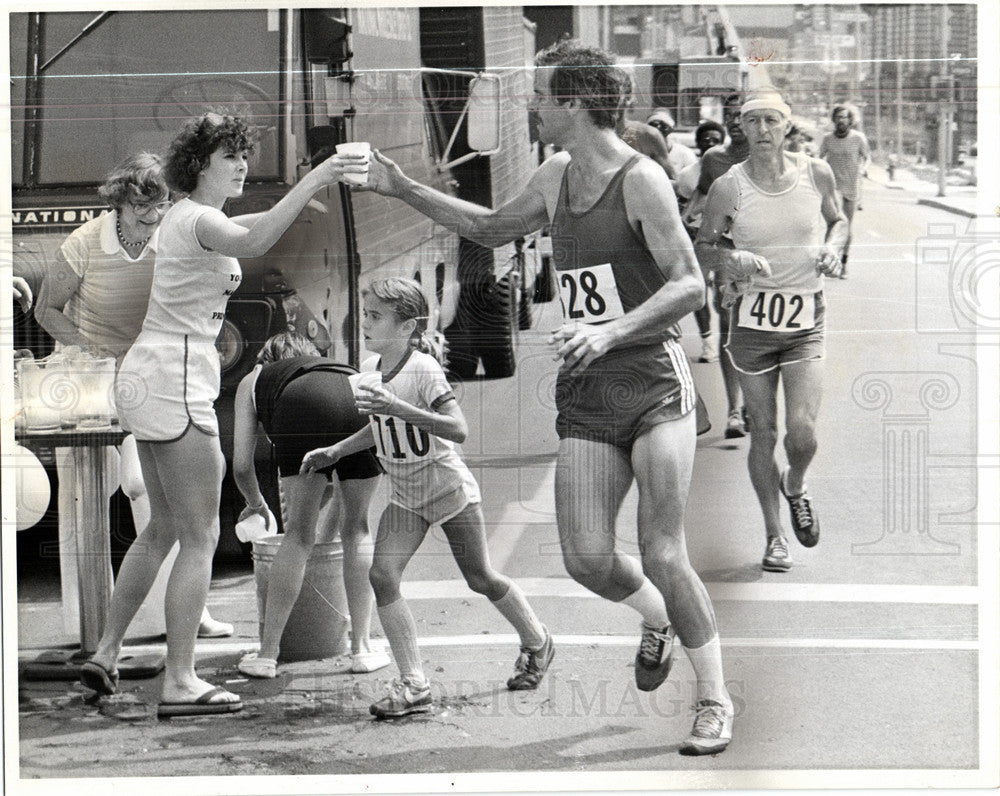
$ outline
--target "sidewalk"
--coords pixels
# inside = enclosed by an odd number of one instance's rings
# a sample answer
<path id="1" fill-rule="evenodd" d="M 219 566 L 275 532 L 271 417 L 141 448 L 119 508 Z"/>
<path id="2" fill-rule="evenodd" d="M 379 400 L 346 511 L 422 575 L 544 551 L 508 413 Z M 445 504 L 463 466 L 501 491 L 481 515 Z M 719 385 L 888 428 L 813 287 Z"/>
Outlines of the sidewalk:
<path id="1" fill-rule="evenodd" d="M 915 196 L 917 204 L 933 207 L 970 218 L 981 216 L 993 216 L 996 211 L 984 197 L 980 195 L 978 187 L 970 184 L 957 175 L 949 175 L 945 197 L 938 197 L 938 185 L 936 179 L 930 179 L 933 170 L 925 168 L 915 169 L 897 167 L 893 180 L 889 180 L 885 167 L 881 165 L 872 163 L 868 171 L 868 179 L 887 188 L 905 191 Z"/>

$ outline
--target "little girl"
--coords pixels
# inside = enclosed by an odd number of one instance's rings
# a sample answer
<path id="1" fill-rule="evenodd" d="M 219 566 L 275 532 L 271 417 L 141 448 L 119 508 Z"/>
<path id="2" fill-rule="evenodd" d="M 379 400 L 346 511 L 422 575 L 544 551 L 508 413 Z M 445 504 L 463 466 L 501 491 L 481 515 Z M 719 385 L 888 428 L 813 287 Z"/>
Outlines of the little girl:
<path id="1" fill-rule="evenodd" d="M 413 617 L 400 591 L 401 575 L 433 523 L 442 526 L 462 574 L 473 591 L 487 596 L 517 631 L 522 645 L 513 676 L 507 681 L 508 690 L 535 690 L 553 659 L 553 640 L 529 605 L 520 588 L 490 566 L 479 487 L 455 447 L 467 437 L 467 423 L 442 369 L 442 350 L 427 330 L 428 304 L 417 282 L 397 278 L 374 281 L 364 292 L 363 334 L 365 347 L 376 354 L 363 363 L 357 393 L 358 411 L 371 416 L 371 426 L 336 444 L 307 453 L 301 470 L 317 470 L 329 466 L 345 456 L 370 447 L 374 436 L 377 452 L 392 484 L 390 502 L 381 517 L 370 575 L 380 619 L 402 677 L 394 681 L 387 696 L 370 706 L 370 712 L 381 719 L 429 711 L 433 702 L 429 685 L 421 666 Z"/>

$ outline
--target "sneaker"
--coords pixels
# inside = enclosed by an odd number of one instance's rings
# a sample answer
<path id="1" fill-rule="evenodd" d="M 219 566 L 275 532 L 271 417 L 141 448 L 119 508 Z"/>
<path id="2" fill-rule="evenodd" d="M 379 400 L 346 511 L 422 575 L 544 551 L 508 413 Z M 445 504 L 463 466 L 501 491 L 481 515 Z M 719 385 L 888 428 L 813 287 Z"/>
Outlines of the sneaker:
<path id="1" fill-rule="evenodd" d="M 746 429 L 743 416 L 740 410 L 732 410 L 728 416 L 724 436 L 727 439 L 741 438 L 746 435 Z"/>
<path id="2" fill-rule="evenodd" d="M 238 663 L 237 667 L 240 672 L 252 678 L 273 679 L 277 677 L 277 668 L 278 664 L 276 659 L 260 657 L 258 652 L 246 654 Z"/>
<path id="3" fill-rule="evenodd" d="M 791 567 L 792 563 L 792 559 L 788 551 L 787 540 L 781 536 L 774 536 L 768 538 L 766 550 L 762 562 L 762 567 L 765 571 L 780 572 L 788 571 Z"/>
<path id="4" fill-rule="evenodd" d="M 713 336 L 702 336 L 702 349 L 697 361 L 700 363 L 710 363 L 718 360 L 718 355 Z"/>
<path id="5" fill-rule="evenodd" d="M 801 494 L 795 495 L 789 495 L 785 488 L 785 481 L 787 470 L 780 476 L 779 485 L 782 494 L 788 502 L 793 530 L 799 542 L 805 547 L 810 548 L 816 546 L 819 540 L 820 530 L 819 520 L 811 506 L 811 502 L 804 484 Z"/>
<path id="6" fill-rule="evenodd" d="M 368 673 L 376 671 L 389 665 L 391 662 L 389 655 L 383 650 L 370 650 L 357 653 L 352 653 L 350 657 L 351 662 L 350 667 L 350 673 Z"/>
<path id="7" fill-rule="evenodd" d="M 370 713 L 378 718 L 393 718 L 402 717 L 410 714 L 430 711 L 433 701 L 429 685 L 425 683 L 423 687 L 415 690 L 405 680 L 395 679 L 391 684 L 388 695 L 379 700 L 370 706 Z"/>
<path id="8" fill-rule="evenodd" d="M 635 659 L 635 678 L 638 689 L 644 691 L 652 691 L 658 688 L 667 678 L 672 667 L 673 647 L 675 632 L 670 624 L 661 629 L 652 628 L 643 623 L 640 646 Z"/>
<path id="9" fill-rule="evenodd" d="M 554 657 L 554 645 L 551 635 L 546 629 L 545 643 L 537 650 L 531 650 L 523 646 L 515 663 L 513 676 L 507 680 L 507 688 L 512 691 L 536 689 L 546 672 Z"/>
<path id="10" fill-rule="evenodd" d="M 691 733 L 680 746 L 679 753 L 685 755 L 695 755 L 716 754 L 725 750 L 731 741 L 734 714 L 718 702 L 711 700 L 700 700 L 694 708 L 696 716 Z"/>

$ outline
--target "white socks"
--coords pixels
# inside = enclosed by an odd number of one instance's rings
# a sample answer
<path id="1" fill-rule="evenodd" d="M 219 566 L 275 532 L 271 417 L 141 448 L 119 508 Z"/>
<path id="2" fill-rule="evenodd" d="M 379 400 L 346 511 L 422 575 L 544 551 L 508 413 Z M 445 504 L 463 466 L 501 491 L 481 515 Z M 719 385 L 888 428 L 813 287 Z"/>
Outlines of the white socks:
<path id="1" fill-rule="evenodd" d="M 692 665 L 697 679 L 697 700 L 710 699 L 723 705 L 731 712 L 733 708 L 732 702 L 724 683 L 724 677 L 722 669 L 721 648 L 718 633 L 710 641 L 698 648 L 683 647 Z"/>
<path id="2" fill-rule="evenodd" d="M 509 588 L 502 598 L 491 602 L 497 609 L 518 632 L 521 642 L 521 646 L 533 650 L 539 650 L 545 642 L 545 631 L 527 600 L 523 592 L 516 583 L 512 582 Z"/>
<path id="3" fill-rule="evenodd" d="M 644 623 L 650 628 L 661 629 L 669 624 L 669 620 L 662 595 L 649 579 L 644 577 L 643 582 L 638 590 L 619 602 L 630 607 L 641 614 Z"/>
<path id="4" fill-rule="evenodd" d="M 389 642 L 402 679 L 415 686 L 427 683 L 421 664 L 415 623 L 405 600 L 401 598 L 392 603 L 377 608 L 381 623 Z"/>

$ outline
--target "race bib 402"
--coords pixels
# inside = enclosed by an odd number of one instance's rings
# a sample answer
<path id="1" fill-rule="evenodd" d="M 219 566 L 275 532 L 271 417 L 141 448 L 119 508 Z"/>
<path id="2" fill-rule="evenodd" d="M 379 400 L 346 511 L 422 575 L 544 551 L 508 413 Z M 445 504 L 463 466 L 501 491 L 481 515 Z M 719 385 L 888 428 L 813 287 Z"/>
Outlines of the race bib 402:
<path id="1" fill-rule="evenodd" d="M 621 317 L 624 313 L 611 264 L 606 263 L 598 265 L 557 272 L 562 307 L 565 320 L 589 323 L 611 320 Z"/>
<path id="2" fill-rule="evenodd" d="M 815 328 L 815 293 L 802 294 L 767 291 L 754 291 L 745 295 L 740 304 L 738 326 L 766 331 L 787 333 Z"/>

